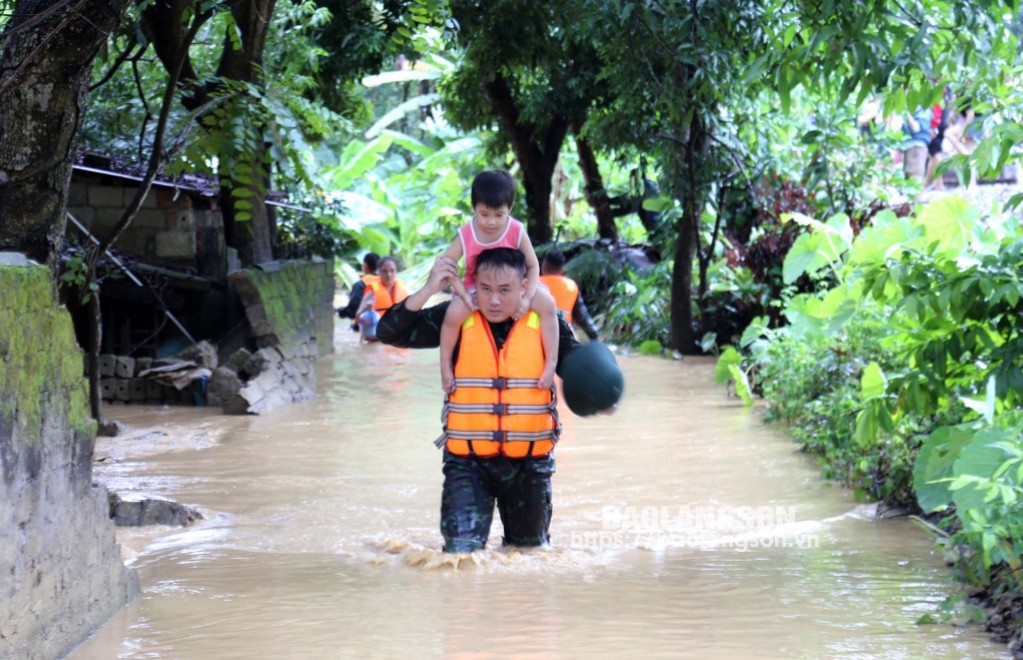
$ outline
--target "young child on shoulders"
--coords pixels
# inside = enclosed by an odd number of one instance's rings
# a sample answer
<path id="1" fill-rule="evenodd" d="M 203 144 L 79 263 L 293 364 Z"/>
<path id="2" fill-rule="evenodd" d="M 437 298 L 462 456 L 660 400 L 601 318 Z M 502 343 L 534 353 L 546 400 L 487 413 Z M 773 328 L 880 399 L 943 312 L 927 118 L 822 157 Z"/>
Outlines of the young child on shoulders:
<path id="1" fill-rule="evenodd" d="M 446 312 L 440 335 L 442 389 L 449 394 L 454 388 L 453 355 L 462 324 L 474 310 L 475 279 L 474 274 L 477 257 L 483 250 L 501 247 L 508 247 L 520 250 L 525 256 L 527 271 L 527 282 L 523 299 L 514 317 L 517 321 L 531 309 L 539 314 L 542 345 L 544 353 L 544 367 L 538 386 L 544 390 L 553 385 L 559 345 L 558 324 L 554 299 L 539 283 L 540 268 L 536 254 L 522 223 L 509 216 L 515 197 L 515 182 L 505 171 L 483 171 L 475 177 L 471 190 L 471 203 L 474 215 L 470 222 L 462 226 L 456 239 L 443 255 L 457 263 L 460 257 L 465 256 L 465 272 L 463 280 L 450 282 L 456 294 Z"/>

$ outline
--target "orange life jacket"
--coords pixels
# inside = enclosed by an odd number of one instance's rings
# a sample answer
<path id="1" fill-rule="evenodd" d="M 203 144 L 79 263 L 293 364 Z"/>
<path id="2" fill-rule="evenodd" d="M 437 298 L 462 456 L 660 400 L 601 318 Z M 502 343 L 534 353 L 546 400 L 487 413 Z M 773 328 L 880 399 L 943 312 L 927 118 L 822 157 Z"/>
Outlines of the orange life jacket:
<path id="1" fill-rule="evenodd" d="M 546 286 L 551 293 L 555 301 L 557 308 L 563 312 L 566 319 L 569 323 L 573 323 L 573 318 L 572 313 L 579 296 L 579 288 L 575 281 L 569 278 L 558 275 L 545 275 L 540 277 L 541 282 Z"/>
<path id="2" fill-rule="evenodd" d="M 447 398 L 442 414 L 444 432 L 438 440 L 452 454 L 463 456 L 493 457 L 499 455 L 517 458 L 545 456 L 551 452 L 560 434 L 561 427 L 557 414 L 555 389 L 544 390 L 537 388 L 537 380 L 542 373 L 544 364 L 539 315 L 531 311 L 513 325 L 502 348 L 497 350 L 489 324 L 477 310 L 462 325 L 459 353 L 454 367 L 455 389 Z"/>
<path id="3" fill-rule="evenodd" d="M 374 301 L 373 306 L 376 311 L 383 311 L 388 309 L 393 305 L 404 300 L 408 295 L 401 281 L 395 280 L 389 291 L 378 278 L 375 282 L 367 282 L 367 288 L 371 288 L 374 295 Z"/>
<path id="4" fill-rule="evenodd" d="M 379 281 L 379 276 L 375 274 L 363 274 L 359 279 L 367 286 L 371 286 L 372 283 Z"/>

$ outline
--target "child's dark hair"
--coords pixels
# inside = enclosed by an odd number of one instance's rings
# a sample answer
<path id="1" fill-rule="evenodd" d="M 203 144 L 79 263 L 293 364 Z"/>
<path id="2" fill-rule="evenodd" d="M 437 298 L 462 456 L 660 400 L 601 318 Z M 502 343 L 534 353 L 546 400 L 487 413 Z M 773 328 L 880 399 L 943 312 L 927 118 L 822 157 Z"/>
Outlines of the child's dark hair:
<path id="1" fill-rule="evenodd" d="M 492 248 L 481 252 L 476 260 L 475 273 L 477 274 L 484 270 L 497 268 L 510 267 L 519 273 L 520 277 L 525 278 L 526 274 L 526 269 L 525 256 L 520 250 L 509 248 Z"/>
<path id="2" fill-rule="evenodd" d="M 481 203 L 488 207 L 496 209 L 502 206 L 506 206 L 510 209 L 513 205 L 516 191 L 515 181 L 507 172 L 498 170 L 480 172 L 473 181 L 471 189 L 471 204 L 474 208 L 477 204 Z"/>
<path id="3" fill-rule="evenodd" d="M 545 255 L 543 260 L 544 264 L 553 270 L 560 270 L 565 267 L 566 259 L 563 253 L 556 250 L 552 250 Z"/>
<path id="4" fill-rule="evenodd" d="M 380 260 L 380 256 L 373 252 L 368 252 L 363 258 L 363 263 L 370 269 L 374 272 L 376 272 Z"/>

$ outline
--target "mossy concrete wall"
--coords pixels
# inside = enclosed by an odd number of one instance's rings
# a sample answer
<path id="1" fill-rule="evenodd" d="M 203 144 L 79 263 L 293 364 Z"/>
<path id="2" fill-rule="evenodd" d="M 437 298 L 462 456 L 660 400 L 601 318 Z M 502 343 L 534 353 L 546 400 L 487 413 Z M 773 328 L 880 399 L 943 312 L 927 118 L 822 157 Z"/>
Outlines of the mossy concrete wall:
<path id="1" fill-rule="evenodd" d="M 308 261 L 273 262 L 258 269 L 249 269 L 231 273 L 228 279 L 244 305 L 252 336 L 259 349 L 250 362 L 260 363 L 253 376 L 231 401 L 225 402 L 224 411 L 232 414 L 257 413 L 314 396 L 316 389 L 314 363 L 319 356 L 333 352 L 334 311 L 333 305 L 334 285 L 333 262 L 328 260 L 316 259 Z"/>
<path id="2" fill-rule="evenodd" d="M 258 347 L 279 347 L 286 352 L 292 352 L 300 344 L 311 341 L 315 344 L 320 355 L 333 353 L 334 304 L 334 276 L 332 260 L 310 260 L 279 261 L 260 269 L 248 269 L 232 273 L 229 278 L 242 300 L 253 335 Z"/>
<path id="3" fill-rule="evenodd" d="M 16 267 L 0 266 L 0 579 L 0 657 L 47 658 L 59 656 L 77 644 L 138 592 L 136 575 L 124 567 L 110 518 L 106 489 L 92 483 L 94 425 L 89 416 L 82 352 L 76 344 L 70 316 L 55 300 L 53 275 L 48 268 L 38 266 Z"/>

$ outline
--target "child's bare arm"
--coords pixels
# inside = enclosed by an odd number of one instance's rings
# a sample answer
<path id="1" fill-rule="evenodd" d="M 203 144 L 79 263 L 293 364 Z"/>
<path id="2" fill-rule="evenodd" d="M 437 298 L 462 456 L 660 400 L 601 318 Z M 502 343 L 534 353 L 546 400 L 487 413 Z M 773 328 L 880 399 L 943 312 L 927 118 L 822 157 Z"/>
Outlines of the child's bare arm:
<path id="1" fill-rule="evenodd" d="M 367 287 L 355 315 L 356 320 L 365 311 L 373 308 L 373 303 L 376 302 L 372 287 Z"/>
<path id="2" fill-rule="evenodd" d="M 540 269 L 538 259 L 530 239 L 524 230 L 521 235 L 518 248 L 525 255 L 527 284 L 526 282 L 525 296 L 527 301 L 532 301 L 539 285 Z"/>
<path id="3" fill-rule="evenodd" d="M 457 264 L 463 255 L 463 246 L 460 238 L 458 236 L 449 246 L 441 256 L 447 257 Z"/>
<path id="4" fill-rule="evenodd" d="M 458 278 L 448 278 L 448 282 L 457 296 L 464 301 L 470 310 L 473 309 L 472 297 L 468 293 L 462 280 Z M 463 255 L 463 248 L 461 239 L 457 237 L 441 256 L 448 258 L 456 264 Z"/>

